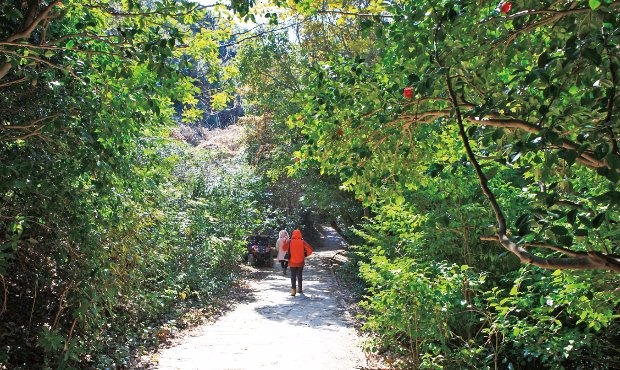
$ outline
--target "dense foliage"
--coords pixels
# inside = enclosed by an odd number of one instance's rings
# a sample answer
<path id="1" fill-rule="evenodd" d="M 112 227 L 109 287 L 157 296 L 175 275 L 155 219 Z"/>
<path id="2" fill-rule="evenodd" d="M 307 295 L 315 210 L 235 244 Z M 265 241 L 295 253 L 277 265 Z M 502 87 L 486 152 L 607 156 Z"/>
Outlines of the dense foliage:
<path id="1" fill-rule="evenodd" d="M 618 71 L 620 64 L 619 2 L 615 1 L 517 2 L 437 1 L 383 2 L 296 2 L 293 8 L 305 16 L 295 44 L 307 65 L 299 71 L 301 79 L 294 103 L 303 107 L 289 116 L 289 128 L 304 135 L 303 147 L 292 155 L 301 160 L 292 167 L 300 171 L 318 167 L 322 174 L 339 177 L 341 185 L 372 210 L 369 218 L 359 224 L 357 255 L 360 274 L 367 284 L 365 327 L 376 335 L 375 350 L 394 357 L 397 365 L 427 368 L 544 368 L 617 367 L 619 294 L 618 201 Z"/>
<path id="2" fill-rule="evenodd" d="M 592 268 L 620 270 L 614 248 L 605 241 L 617 237 L 616 228 L 618 154 L 615 142 L 618 45 L 616 4 L 591 9 L 590 5 L 577 2 L 566 12 L 536 3 L 513 15 L 497 14 L 486 4 L 438 2 L 388 7 L 389 15 L 375 21 L 365 20 L 360 26 L 383 37 L 377 41 L 381 53 L 379 61 L 337 56 L 318 66 L 307 82 L 315 98 L 307 105 L 297 124 L 305 127 L 310 143 L 306 152 L 320 160 L 325 171 L 342 173 L 347 186 L 371 201 L 386 190 L 393 191 L 392 198 L 398 200 L 424 185 L 423 172 L 434 176 L 445 170 L 475 174 L 497 220 L 495 236 L 504 247 L 522 260 L 546 268 Z M 551 249 L 565 255 L 556 260 L 525 249 L 534 247 Z M 502 204 L 519 201 L 531 205 L 516 214 Z M 499 194 L 503 189 L 512 197 L 506 200 Z M 407 86 L 411 98 L 401 95 Z M 487 56 L 503 50 L 492 59 Z"/>
<path id="3" fill-rule="evenodd" d="M 270 184 L 271 204 L 285 212 L 288 217 L 288 223 L 295 228 L 315 222 L 328 223 L 337 221 L 352 224 L 361 210 L 351 195 L 339 189 L 340 182 L 334 177 L 320 176 L 318 166 L 300 167 L 300 157 L 294 155 L 306 141 L 297 129 L 291 129 L 287 123 L 288 117 L 301 109 L 301 103 L 295 100 L 295 96 L 303 91 L 301 80 L 303 75 L 308 73 L 305 61 L 309 56 L 306 49 L 297 47 L 289 42 L 287 33 L 267 28 L 263 31 L 265 36 L 241 45 L 236 63 L 239 70 L 240 89 L 243 93 L 246 113 L 250 116 L 245 120 L 249 135 L 247 142 L 248 161 L 256 166 L 258 172 L 264 174 L 265 181 Z M 291 168 L 297 166 L 298 171 L 292 175 Z"/>
<path id="4" fill-rule="evenodd" d="M 339 2 L 304 0 L 287 3 L 296 18 L 294 31 L 265 26 L 240 41 L 238 54 L 221 45 L 237 45 L 230 27 L 197 3 L 172 0 L 138 1 L 12 1 L 0 3 L 0 364 L 18 368 L 125 367 L 135 348 L 158 341 L 162 316 L 196 302 L 207 304 L 235 279 L 241 240 L 248 230 L 298 226 L 303 217 L 352 226 L 355 267 L 365 285 L 362 320 L 373 337 L 368 346 L 398 368 L 619 368 L 620 253 L 618 243 L 620 155 L 616 136 L 619 128 L 620 1 L 604 0 L 494 2 L 465 0 Z M 230 106 L 231 81 L 238 74 L 246 106 L 249 150 L 232 155 L 189 146 L 168 137 L 170 126 L 204 120 L 203 108 L 214 111 Z M 250 11 L 254 1 L 231 1 L 231 6 L 247 19 L 260 19 Z M 269 10 L 265 19 L 274 24 L 278 15 Z"/>
<path id="5" fill-rule="evenodd" d="M 233 281 L 242 238 L 251 226 L 263 222 L 261 186 L 250 168 L 238 161 L 168 140 L 168 132 L 179 112 L 183 121 L 190 122 L 202 116 L 194 96 L 201 91 L 185 73 L 195 62 L 209 65 L 201 75 L 219 87 L 210 90 L 211 108 L 226 106 L 225 82 L 235 70 L 219 63 L 219 44 L 229 38 L 232 30 L 215 26 L 198 4 L 178 1 L 119 2 L 113 1 L 2 1 L 0 14 L 0 367 L 24 368 L 127 367 L 131 352 L 157 341 L 163 315 L 198 301 L 207 304 Z"/>

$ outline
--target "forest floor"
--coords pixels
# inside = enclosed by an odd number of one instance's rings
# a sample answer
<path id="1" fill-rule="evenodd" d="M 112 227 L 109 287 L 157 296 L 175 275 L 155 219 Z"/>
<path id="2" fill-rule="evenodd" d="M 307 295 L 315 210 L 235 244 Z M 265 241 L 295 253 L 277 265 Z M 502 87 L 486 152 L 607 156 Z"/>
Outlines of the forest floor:
<path id="1" fill-rule="evenodd" d="M 168 347 L 149 357 L 152 367 L 163 370 L 184 369 L 283 369 L 287 368 L 336 370 L 369 369 L 379 369 L 378 363 L 366 355 L 362 348 L 363 339 L 356 329 L 355 309 L 348 290 L 338 280 L 333 269 L 342 262 L 345 243 L 338 233 L 330 227 L 323 227 L 315 244 L 315 253 L 308 258 L 304 270 L 304 295 L 290 296 L 290 275 L 284 276 L 277 260 L 273 267 L 254 268 L 246 265 L 248 276 L 237 295 L 239 302 L 214 321 L 191 329 L 175 337 Z"/>

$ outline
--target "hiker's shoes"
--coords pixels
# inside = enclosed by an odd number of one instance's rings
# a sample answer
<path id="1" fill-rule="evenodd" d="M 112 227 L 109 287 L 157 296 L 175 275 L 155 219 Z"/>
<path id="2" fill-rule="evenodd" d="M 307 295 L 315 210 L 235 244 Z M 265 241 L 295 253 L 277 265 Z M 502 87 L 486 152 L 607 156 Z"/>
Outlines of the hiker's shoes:
<path id="1" fill-rule="evenodd" d="M 293 288 L 291 290 L 291 296 L 295 296 L 296 294 L 296 290 L 297 289 Z"/>

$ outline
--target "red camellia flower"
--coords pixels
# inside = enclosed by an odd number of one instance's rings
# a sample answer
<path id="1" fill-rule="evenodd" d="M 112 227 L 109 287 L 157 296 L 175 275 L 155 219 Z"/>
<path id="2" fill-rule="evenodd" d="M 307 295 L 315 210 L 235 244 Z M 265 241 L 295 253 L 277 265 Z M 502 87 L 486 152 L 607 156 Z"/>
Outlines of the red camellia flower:
<path id="1" fill-rule="evenodd" d="M 406 87 L 403 92 L 403 96 L 408 99 L 412 99 L 413 97 L 413 88 L 411 87 Z"/>
<path id="2" fill-rule="evenodd" d="M 508 1 L 507 1 L 500 4 L 500 12 L 505 14 L 509 13 L 512 7 L 512 3 Z"/>

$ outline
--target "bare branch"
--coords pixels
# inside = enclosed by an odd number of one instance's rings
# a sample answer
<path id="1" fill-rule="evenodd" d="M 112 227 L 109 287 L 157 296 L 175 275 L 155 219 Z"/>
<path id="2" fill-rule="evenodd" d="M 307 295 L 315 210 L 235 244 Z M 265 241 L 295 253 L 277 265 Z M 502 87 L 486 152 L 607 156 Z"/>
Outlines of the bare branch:
<path id="1" fill-rule="evenodd" d="M 39 15 L 34 18 L 30 24 L 27 24 L 25 29 L 8 37 L 5 41 L 8 42 L 12 42 L 21 39 L 30 37 L 30 34 L 35 30 L 39 23 L 47 18 L 49 13 L 60 1 L 52 1 L 48 6 L 43 9 Z"/>
<path id="2" fill-rule="evenodd" d="M 610 136 L 610 140 L 612 145 L 612 151 L 617 154 L 619 154 L 618 147 L 618 143 L 614 132 L 611 126 L 614 108 L 614 103 L 616 99 L 616 88 L 618 84 L 618 73 L 616 64 L 614 62 L 613 53 L 611 50 L 610 52 L 611 46 L 607 45 L 605 50 L 606 50 L 608 55 L 610 72 L 613 85 L 609 90 L 609 94 L 607 108 L 607 114 L 603 124 L 607 126 L 607 130 Z"/>
<path id="3" fill-rule="evenodd" d="M 51 116 L 48 116 L 37 119 L 26 125 L 6 125 L 0 126 L 0 131 L 19 130 L 28 131 L 26 134 L 19 136 L 9 134 L 4 137 L 0 136 L 0 141 L 5 141 L 24 140 L 30 137 L 34 136 L 41 135 L 41 131 L 44 126 L 39 124 L 46 120 L 54 119 L 60 117 L 60 112 Z"/>
<path id="4" fill-rule="evenodd" d="M 393 16 L 388 14 L 378 13 L 379 14 L 367 13 L 360 13 L 350 12 L 338 10 L 320 10 L 316 13 L 323 14 L 335 14 L 339 15 L 350 16 L 366 18 L 371 18 L 377 16 L 377 17 L 386 18 L 393 18 Z"/>
<path id="5" fill-rule="evenodd" d="M 33 31 L 34 31 L 41 21 L 47 19 L 50 11 L 61 1 L 57 0 L 52 2 L 46 7 L 42 11 L 38 16 L 34 17 L 31 22 L 26 22 L 25 28 L 20 32 L 18 32 L 8 37 L 4 42 L 12 42 L 24 38 L 28 38 Z M 0 80 L 6 76 L 12 67 L 11 63 L 4 63 L 0 68 Z"/>
<path id="6" fill-rule="evenodd" d="M 0 278 L 2 282 L 3 290 L 3 302 L 2 307 L 0 310 L 0 316 L 6 311 L 8 299 L 8 290 L 7 286 L 6 281 L 3 275 L 0 275 Z"/>
<path id="7" fill-rule="evenodd" d="M 1 66 L 0 67 L 0 80 L 6 76 L 12 67 L 13 66 L 9 63 L 5 63 Z"/>
<path id="8" fill-rule="evenodd" d="M 592 11 L 591 7 L 586 7 L 582 8 L 561 10 L 540 9 L 542 10 L 527 10 L 519 11 L 507 17 L 512 19 L 524 16 L 536 14 L 550 14 L 554 16 L 563 16 L 575 14 L 587 13 Z M 620 6 L 620 1 L 615 1 L 608 5 L 601 4 L 600 8 L 612 8 Z"/>
<path id="9" fill-rule="evenodd" d="M 404 119 L 411 122 L 429 123 L 435 120 L 440 117 L 448 116 L 450 114 L 450 110 L 433 110 L 431 111 L 426 111 L 418 113 L 412 114 L 406 114 L 401 116 L 400 118 Z"/>
<path id="10" fill-rule="evenodd" d="M 15 84 L 20 83 L 26 81 L 26 79 L 27 78 L 23 77 L 17 80 L 7 82 L 3 84 L 0 84 L 0 88 L 6 87 Z"/>
<path id="11" fill-rule="evenodd" d="M 594 270 L 598 269 L 605 270 L 609 270 L 620 273 L 620 258 L 612 255 L 607 255 L 597 252 L 592 251 L 579 257 L 563 258 L 543 258 L 535 255 L 529 252 L 524 248 L 511 241 L 506 234 L 498 234 L 500 244 L 519 258 L 521 262 L 531 264 L 546 269 L 560 269 L 583 270 Z"/>
<path id="12" fill-rule="evenodd" d="M 535 10 L 525 10 L 517 12 L 506 17 L 509 19 L 514 19 L 525 16 L 536 15 L 546 15 L 542 19 L 535 21 L 516 31 L 510 34 L 504 42 L 507 45 L 513 42 L 519 35 L 530 32 L 532 30 L 558 21 L 567 16 L 579 14 L 584 14 L 592 12 L 591 7 L 585 7 L 583 8 L 560 10 L 543 9 Z M 616 1 L 608 5 L 600 5 L 601 9 L 615 8 L 620 6 L 620 1 Z M 503 17 L 495 17 L 491 19 L 482 22 L 496 21 L 505 18 Z M 498 42 L 502 42 L 500 39 Z"/>
<path id="13" fill-rule="evenodd" d="M 192 13 L 198 10 L 203 10 L 208 8 L 215 7 L 215 5 L 201 5 L 196 3 L 193 7 L 184 12 L 176 13 L 172 14 L 167 12 L 167 8 L 156 10 L 158 11 L 145 12 L 129 13 L 117 11 L 108 7 L 101 6 L 97 5 L 86 5 L 84 6 L 93 9 L 98 9 L 116 17 L 145 17 L 157 15 L 163 15 L 173 17 L 177 17 L 187 15 Z M 170 10 L 174 10 L 174 8 L 170 8 Z"/>
<path id="14" fill-rule="evenodd" d="M 247 37 L 241 39 L 236 41 L 223 44 L 220 44 L 220 47 L 228 47 L 240 44 L 241 43 L 248 40 L 261 37 L 266 34 L 272 33 L 290 28 L 294 26 L 296 26 L 304 22 L 300 21 L 298 22 L 292 23 L 288 25 L 278 28 L 262 31 Z"/>
<path id="15" fill-rule="evenodd" d="M 565 255 L 573 257 L 582 257 L 587 256 L 587 252 L 578 252 L 570 250 L 569 249 L 545 243 L 535 242 L 530 243 L 524 243 L 523 246 L 526 247 L 532 247 L 549 249 L 555 251 L 559 252 Z M 496 242 L 500 240 L 497 235 L 488 235 L 484 236 L 480 236 L 480 240 L 487 241 L 494 241 Z"/>
<path id="16" fill-rule="evenodd" d="M 81 81 L 82 79 L 77 76 L 73 71 L 63 68 L 48 61 L 37 57 L 31 56 L 25 56 L 13 51 L 5 51 L 5 53 L 15 55 L 21 58 L 33 60 L 59 70 L 65 71 L 71 75 L 73 77 Z"/>
<path id="17" fill-rule="evenodd" d="M 467 121 L 481 125 L 504 128 L 512 128 L 521 130 L 532 133 L 540 133 L 543 129 L 543 128 L 523 120 L 511 118 L 496 118 L 492 117 L 486 118 L 466 117 Z M 579 155 L 576 160 L 585 165 L 592 168 L 609 167 L 608 163 L 604 159 L 602 160 L 597 159 L 591 151 L 585 151 Z M 579 150 L 579 145 L 569 140 L 561 138 L 562 148 L 572 150 Z"/>

